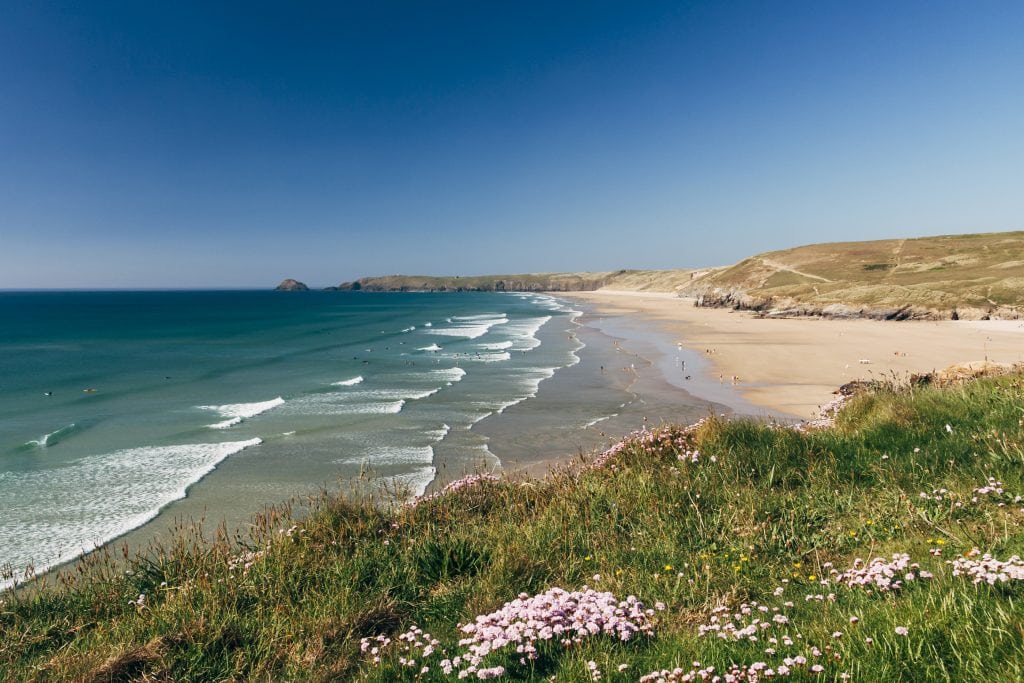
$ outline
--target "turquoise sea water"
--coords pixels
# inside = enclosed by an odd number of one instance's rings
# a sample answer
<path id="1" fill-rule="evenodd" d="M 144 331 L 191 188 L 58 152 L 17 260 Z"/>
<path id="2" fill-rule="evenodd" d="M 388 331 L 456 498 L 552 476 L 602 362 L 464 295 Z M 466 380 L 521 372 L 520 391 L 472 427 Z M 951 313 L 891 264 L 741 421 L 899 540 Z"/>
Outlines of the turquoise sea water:
<path id="1" fill-rule="evenodd" d="M 20 573 L 30 566 L 40 570 L 74 557 L 149 520 L 226 459 L 232 459 L 234 473 L 271 502 L 324 482 L 353 476 L 368 466 L 377 476 L 395 478 L 418 494 L 435 477 L 435 464 L 443 462 L 450 476 L 494 462 L 485 437 L 469 428 L 479 420 L 535 395 L 541 381 L 578 361 L 579 342 L 569 333 L 575 311 L 547 296 L 504 294 L 201 292 L 0 292 L 0 563 Z"/>

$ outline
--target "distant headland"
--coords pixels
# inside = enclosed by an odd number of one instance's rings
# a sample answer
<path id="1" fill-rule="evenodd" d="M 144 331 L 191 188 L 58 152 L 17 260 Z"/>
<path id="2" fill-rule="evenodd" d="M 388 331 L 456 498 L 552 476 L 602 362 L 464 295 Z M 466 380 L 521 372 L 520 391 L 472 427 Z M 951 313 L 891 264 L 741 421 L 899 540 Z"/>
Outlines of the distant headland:
<path id="1" fill-rule="evenodd" d="M 304 283 L 294 279 L 289 278 L 282 281 L 275 289 L 277 291 L 309 291 L 309 287 Z"/>
<path id="2" fill-rule="evenodd" d="M 667 292 L 694 298 L 697 306 L 748 310 L 766 316 L 816 316 L 833 318 L 924 319 L 1018 319 L 1024 310 L 1024 231 L 807 245 L 755 255 L 728 266 L 693 269 L 647 270 L 466 276 L 393 275 L 363 278 L 326 289 L 334 291 L 399 292 L 404 291 L 456 292 L 567 292 L 606 289 L 634 291 Z M 299 290 L 307 288 L 301 282 L 286 280 L 276 289 Z"/>

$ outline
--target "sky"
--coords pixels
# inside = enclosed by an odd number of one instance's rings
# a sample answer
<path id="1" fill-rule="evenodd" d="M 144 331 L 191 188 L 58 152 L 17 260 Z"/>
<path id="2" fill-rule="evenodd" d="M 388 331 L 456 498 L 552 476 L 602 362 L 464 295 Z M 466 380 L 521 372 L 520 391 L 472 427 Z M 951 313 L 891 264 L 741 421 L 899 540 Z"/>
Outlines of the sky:
<path id="1" fill-rule="evenodd" d="M 1024 2 L 862 1 L 584 2 L 238 2 L 0 2 L 0 288 L 268 287 L 289 276 L 319 287 L 383 273 L 466 274 L 693 267 L 727 264 L 754 253 L 809 243 L 1024 229 Z"/>

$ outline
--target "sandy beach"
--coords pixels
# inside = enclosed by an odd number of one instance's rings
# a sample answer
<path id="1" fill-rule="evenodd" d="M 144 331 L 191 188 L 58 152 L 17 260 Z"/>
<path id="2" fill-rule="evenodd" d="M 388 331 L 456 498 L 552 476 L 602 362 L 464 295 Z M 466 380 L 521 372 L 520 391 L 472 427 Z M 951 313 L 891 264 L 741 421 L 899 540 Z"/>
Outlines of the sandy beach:
<path id="1" fill-rule="evenodd" d="M 591 304 L 599 315 L 635 317 L 652 324 L 660 332 L 710 361 L 692 370 L 693 394 L 704 395 L 697 384 L 735 388 L 751 404 L 768 411 L 807 419 L 832 398 L 837 387 L 853 380 L 878 378 L 939 370 L 955 364 L 984 362 L 1017 363 L 1024 361 L 1024 323 L 1017 321 L 955 321 L 897 322 L 866 320 L 832 320 L 812 318 L 758 318 L 747 312 L 695 307 L 692 299 L 679 298 L 670 293 L 630 292 L 602 290 L 559 295 Z"/>

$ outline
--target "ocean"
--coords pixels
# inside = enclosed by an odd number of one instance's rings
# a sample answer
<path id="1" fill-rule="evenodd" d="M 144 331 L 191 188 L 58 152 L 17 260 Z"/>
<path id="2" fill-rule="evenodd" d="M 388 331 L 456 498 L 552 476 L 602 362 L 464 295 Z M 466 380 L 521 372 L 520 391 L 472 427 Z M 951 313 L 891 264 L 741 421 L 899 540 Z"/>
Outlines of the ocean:
<path id="1" fill-rule="evenodd" d="M 411 293 L 371 294 L 338 292 L 1 292 L 0 299 L 0 564 L 18 577 L 30 566 L 37 572 L 72 559 L 147 522 L 202 482 L 211 509 L 252 509 L 358 475 L 384 478 L 416 496 L 433 481 L 498 467 L 485 430 L 471 430 L 474 424 L 536 395 L 541 382 L 578 363 L 582 343 L 574 332 L 578 312 L 562 301 L 545 295 L 484 293 Z"/>

